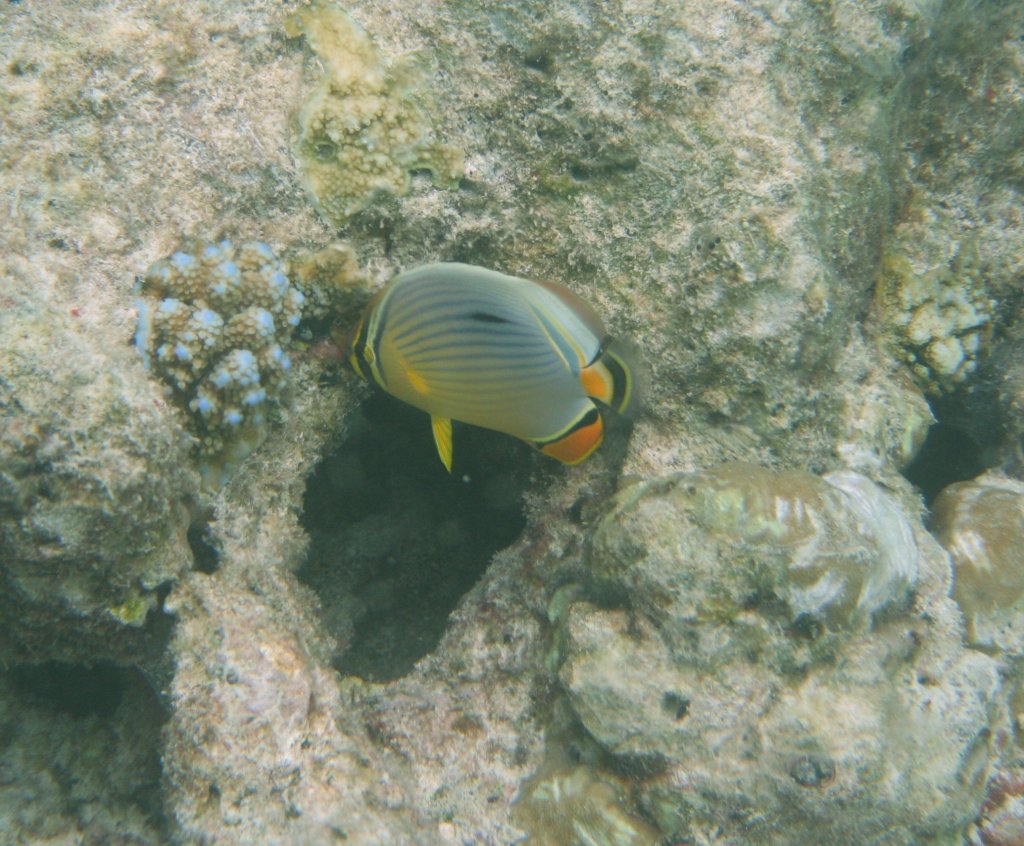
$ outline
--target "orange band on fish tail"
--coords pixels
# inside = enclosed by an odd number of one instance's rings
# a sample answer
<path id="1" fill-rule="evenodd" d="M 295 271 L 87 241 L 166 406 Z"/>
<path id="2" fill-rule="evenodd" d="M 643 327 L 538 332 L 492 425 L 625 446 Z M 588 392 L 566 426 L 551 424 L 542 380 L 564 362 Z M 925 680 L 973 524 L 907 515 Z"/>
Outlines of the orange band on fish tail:
<path id="1" fill-rule="evenodd" d="M 581 462 L 597 449 L 603 439 L 603 421 L 596 409 L 592 409 L 580 420 L 579 424 L 560 439 L 542 444 L 537 444 L 540 451 L 567 464 L 573 465 Z"/>

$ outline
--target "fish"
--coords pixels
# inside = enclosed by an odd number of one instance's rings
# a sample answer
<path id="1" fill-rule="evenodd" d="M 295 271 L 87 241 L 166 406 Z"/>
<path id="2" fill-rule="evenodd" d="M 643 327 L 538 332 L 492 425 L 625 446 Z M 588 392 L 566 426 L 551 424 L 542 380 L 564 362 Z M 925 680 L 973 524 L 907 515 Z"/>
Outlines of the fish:
<path id="1" fill-rule="evenodd" d="M 397 275 L 371 300 L 346 345 L 346 361 L 357 374 L 397 398 L 429 414 L 438 455 L 450 474 L 452 467 L 452 420 L 512 435 L 549 456 L 572 466 L 584 460 L 601 445 L 604 435 L 603 408 L 630 416 L 637 407 L 634 360 L 626 344 L 611 337 L 593 308 L 567 287 L 547 281 L 532 281 L 470 264 L 440 262 L 417 267 Z"/>

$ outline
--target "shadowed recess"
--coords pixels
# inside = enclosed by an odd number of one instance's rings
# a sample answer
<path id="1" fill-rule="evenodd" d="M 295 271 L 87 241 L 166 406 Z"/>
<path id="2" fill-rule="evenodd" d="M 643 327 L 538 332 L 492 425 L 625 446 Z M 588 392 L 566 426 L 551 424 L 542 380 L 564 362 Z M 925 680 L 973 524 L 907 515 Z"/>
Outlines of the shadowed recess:
<path id="1" fill-rule="evenodd" d="M 122 701 L 127 674 L 131 672 L 110 663 L 103 662 L 91 667 L 83 665 L 58 662 L 46 662 L 41 664 L 18 666 L 10 672 L 16 690 L 27 702 L 75 717 L 93 716 L 104 718 L 112 716 Z"/>
<path id="2" fill-rule="evenodd" d="M 963 429 L 944 423 L 936 423 L 930 427 L 924 444 L 912 463 L 904 470 L 904 476 L 919 489 L 929 505 L 942 489 L 950 484 L 974 478 L 986 469 L 979 446 Z"/>
<path id="3" fill-rule="evenodd" d="M 51 661 L 32 665 L 19 665 L 0 673 L 0 821 L 0 831 L 7 831 L 2 822 L 14 822 L 15 830 L 37 837 L 15 838 L 18 843 L 147 844 L 171 842 L 161 787 L 160 738 L 166 715 L 152 684 L 140 669 L 102 661 L 94 665 Z M 32 814 L 18 816 L 16 822 L 2 816 L 12 808 L 10 797 L 20 795 Z"/>
<path id="4" fill-rule="evenodd" d="M 373 394 L 363 403 L 359 418 L 351 424 L 349 438 L 319 464 L 307 485 L 303 522 L 311 538 L 310 552 L 298 576 L 319 595 L 324 625 L 338 642 L 334 665 L 342 673 L 380 682 L 406 674 L 417 660 L 435 648 L 460 597 L 476 583 L 495 552 L 511 544 L 525 527 L 522 498 L 531 470 L 541 465 L 530 448 L 507 436 L 455 423 L 453 472 L 448 475 L 437 456 L 427 415 L 383 394 Z"/>

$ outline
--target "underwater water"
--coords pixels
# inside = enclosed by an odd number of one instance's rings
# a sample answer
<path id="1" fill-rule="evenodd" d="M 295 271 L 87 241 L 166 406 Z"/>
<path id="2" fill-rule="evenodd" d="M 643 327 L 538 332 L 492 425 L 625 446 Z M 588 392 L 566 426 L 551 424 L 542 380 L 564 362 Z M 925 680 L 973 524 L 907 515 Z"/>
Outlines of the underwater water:
<path id="1" fill-rule="evenodd" d="M 0 844 L 378 844 L 1006 846 L 1024 845 L 1024 203 L 1024 5 L 1014 0 L 734 0 L 509 0 L 495 3 L 296 0 L 11 0 L 0 13 Z M 393 294 L 400 273 L 437 263 L 424 287 Z"/>

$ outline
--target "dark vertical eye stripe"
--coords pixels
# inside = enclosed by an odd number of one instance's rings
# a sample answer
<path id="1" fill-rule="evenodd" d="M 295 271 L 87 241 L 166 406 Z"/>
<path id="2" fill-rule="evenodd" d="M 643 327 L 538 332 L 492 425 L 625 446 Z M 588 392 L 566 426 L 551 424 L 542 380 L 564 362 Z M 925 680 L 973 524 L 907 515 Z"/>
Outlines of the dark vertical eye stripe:
<path id="1" fill-rule="evenodd" d="M 365 319 L 358 328 L 356 337 L 352 347 L 353 356 L 356 360 L 360 374 L 364 379 L 373 380 L 373 374 L 365 355 L 367 344 L 366 329 L 367 331 L 367 322 Z"/>
<path id="2" fill-rule="evenodd" d="M 602 361 L 612 377 L 612 388 L 611 407 L 621 413 L 625 408 L 630 392 L 630 374 L 621 359 L 613 353 L 605 351 L 602 356 Z"/>

